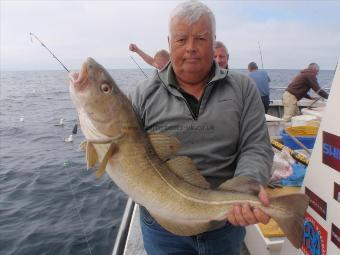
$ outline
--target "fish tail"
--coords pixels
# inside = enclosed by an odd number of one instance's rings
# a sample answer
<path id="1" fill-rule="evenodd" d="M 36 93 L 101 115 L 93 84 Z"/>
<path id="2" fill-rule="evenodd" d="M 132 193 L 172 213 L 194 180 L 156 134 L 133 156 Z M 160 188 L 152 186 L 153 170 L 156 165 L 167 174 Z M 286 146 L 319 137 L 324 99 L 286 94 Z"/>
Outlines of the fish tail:
<path id="1" fill-rule="evenodd" d="M 279 226 L 286 235 L 288 240 L 292 243 L 295 248 L 300 248 L 302 244 L 303 239 L 304 223 L 304 216 L 309 203 L 309 198 L 305 194 L 299 193 L 292 194 L 284 195 L 270 198 L 270 203 L 272 206 L 281 208 L 281 210 L 276 210 L 275 212 L 271 213 L 271 217 L 277 222 Z"/>

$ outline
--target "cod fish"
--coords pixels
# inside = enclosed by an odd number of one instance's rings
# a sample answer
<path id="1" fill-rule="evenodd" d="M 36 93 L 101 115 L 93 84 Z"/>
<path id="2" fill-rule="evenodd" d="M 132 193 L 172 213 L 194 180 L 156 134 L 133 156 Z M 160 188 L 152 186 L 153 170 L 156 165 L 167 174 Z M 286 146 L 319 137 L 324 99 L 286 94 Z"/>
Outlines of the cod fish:
<path id="1" fill-rule="evenodd" d="M 81 129 L 86 139 L 84 146 L 88 168 L 98 164 L 97 177 L 106 172 L 119 188 L 126 193 L 137 203 L 145 207 L 161 226 L 176 235 L 189 236 L 201 233 L 221 227 L 226 221 L 227 213 L 235 203 L 249 202 L 252 207 L 258 207 L 271 216 L 279 225 L 293 245 L 298 248 L 302 245 L 304 214 L 308 205 L 308 196 L 298 193 L 270 198 L 270 205 L 266 207 L 262 205 L 257 196 L 259 184 L 246 177 L 236 177 L 223 183 L 217 189 L 212 189 L 189 157 L 181 156 L 175 156 L 180 144 L 176 138 L 169 135 L 156 133 L 147 134 L 141 126 L 130 101 L 119 88 L 104 67 L 91 58 L 87 58 L 83 64 L 79 73 L 70 73 L 70 95 L 78 113 Z"/>

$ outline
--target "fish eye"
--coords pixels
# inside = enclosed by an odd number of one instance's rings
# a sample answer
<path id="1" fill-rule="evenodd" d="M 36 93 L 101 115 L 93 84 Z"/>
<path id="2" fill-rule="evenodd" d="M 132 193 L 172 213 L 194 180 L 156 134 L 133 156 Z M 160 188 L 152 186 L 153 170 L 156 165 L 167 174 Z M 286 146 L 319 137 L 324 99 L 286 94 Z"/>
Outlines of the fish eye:
<path id="1" fill-rule="evenodd" d="M 105 83 L 104 83 L 102 84 L 101 84 L 100 88 L 102 92 L 104 92 L 106 94 L 111 93 L 112 89 L 112 88 L 109 84 Z"/>

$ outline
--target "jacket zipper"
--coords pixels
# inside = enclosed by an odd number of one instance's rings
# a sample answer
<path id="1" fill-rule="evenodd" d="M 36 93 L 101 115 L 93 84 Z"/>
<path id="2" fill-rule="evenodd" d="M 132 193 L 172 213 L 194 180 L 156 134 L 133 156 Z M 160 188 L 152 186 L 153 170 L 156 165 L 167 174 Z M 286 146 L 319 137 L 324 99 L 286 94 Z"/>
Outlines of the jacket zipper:
<path id="1" fill-rule="evenodd" d="M 201 104 L 202 101 L 204 96 L 205 96 L 206 90 L 210 84 L 209 82 L 204 89 L 203 95 L 202 96 L 199 102 L 199 105 L 198 114 L 196 117 L 195 115 L 191 109 L 191 108 L 184 96 L 182 94 L 181 98 L 186 104 L 186 105 L 188 108 L 190 112 L 192 117 L 194 120 L 198 120 Z"/>
<path id="2" fill-rule="evenodd" d="M 185 103 L 190 112 L 193 119 L 196 120 L 198 119 L 198 115 L 197 118 L 191 109 L 187 101 L 184 97 L 183 95 L 182 100 L 184 100 Z M 198 113 L 199 115 L 199 112 Z"/>

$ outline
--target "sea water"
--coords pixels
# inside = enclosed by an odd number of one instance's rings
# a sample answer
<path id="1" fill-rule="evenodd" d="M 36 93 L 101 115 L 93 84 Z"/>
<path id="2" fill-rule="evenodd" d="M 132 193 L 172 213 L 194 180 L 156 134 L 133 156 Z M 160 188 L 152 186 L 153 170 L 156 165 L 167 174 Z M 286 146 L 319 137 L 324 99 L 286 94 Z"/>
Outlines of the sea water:
<path id="1" fill-rule="evenodd" d="M 70 99 L 68 91 L 68 80 L 66 71 L 16 71 L 6 72 L 2 71 L 1 76 L 0 107 L 0 255 L 42 254 L 57 255 L 97 254 L 106 255 L 111 254 L 117 232 L 127 198 L 106 175 L 99 179 L 95 178 L 94 171 L 86 169 L 84 153 L 78 149 L 79 144 L 84 138 L 80 130 L 73 137 L 73 142 L 65 143 L 64 139 L 70 135 L 74 126 L 77 122 L 77 114 Z M 139 69 L 124 70 L 117 69 L 110 71 L 117 83 L 126 94 L 130 91 L 145 77 Z M 285 87 L 299 70 L 268 70 L 272 87 Z M 322 86 L 330 87 L 333 71 L 321 71 L 318 77 L 319 81 Z M 271 89 L 271 99 L 281 99 L 282 90 Z M 62 117 L 64 126 L 56 126 Z M 152 75 L 153 70 L 145 70 L 148 76 Z M 246 69 L 239 72 L 246 73 Z"/>

